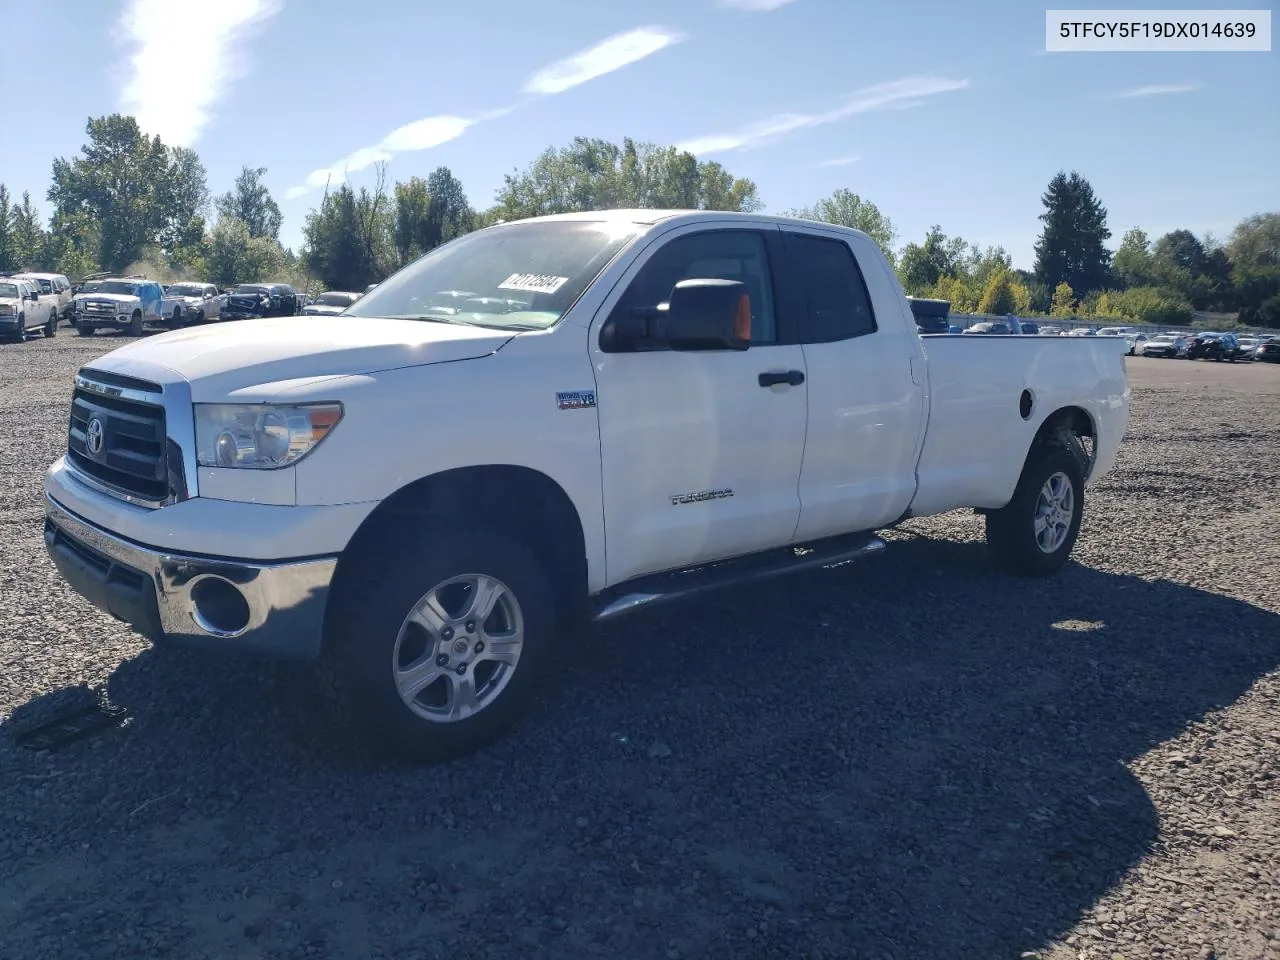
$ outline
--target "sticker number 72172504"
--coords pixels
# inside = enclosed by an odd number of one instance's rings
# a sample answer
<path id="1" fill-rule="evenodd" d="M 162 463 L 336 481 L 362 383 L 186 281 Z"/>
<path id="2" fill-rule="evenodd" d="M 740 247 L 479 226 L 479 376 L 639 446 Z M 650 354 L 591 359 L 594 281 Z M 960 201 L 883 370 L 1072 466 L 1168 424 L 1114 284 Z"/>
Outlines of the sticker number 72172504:
<path id="1" fill-rule="evenodd" d="M 518 273 L 511 275 L 498 285 L 498 289 L 550 294 L 555 292 L 569 279 L 565 277 Z"/>

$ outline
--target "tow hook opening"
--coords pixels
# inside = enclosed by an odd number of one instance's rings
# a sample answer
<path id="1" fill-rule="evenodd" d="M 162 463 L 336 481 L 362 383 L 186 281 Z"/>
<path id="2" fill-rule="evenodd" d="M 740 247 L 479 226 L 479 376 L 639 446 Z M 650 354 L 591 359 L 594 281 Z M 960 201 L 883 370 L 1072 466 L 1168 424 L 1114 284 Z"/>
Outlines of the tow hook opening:
<path id="1" fill-rule="evenodd" d="M 213 635 L 231 638 L 240 635 L 249 625 L 250 611 L 247 600 L 238 588 L 227 579 L 214 575 L 208 575 L 198 580 L 190 589 L 193 619 L 200 628 Z"/>

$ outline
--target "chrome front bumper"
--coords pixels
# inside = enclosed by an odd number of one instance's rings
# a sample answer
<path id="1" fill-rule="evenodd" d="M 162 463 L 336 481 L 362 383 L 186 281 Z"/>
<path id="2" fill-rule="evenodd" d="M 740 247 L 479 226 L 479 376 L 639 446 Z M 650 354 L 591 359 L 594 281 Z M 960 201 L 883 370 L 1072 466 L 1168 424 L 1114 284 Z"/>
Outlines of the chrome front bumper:
<path id="1" fill-rule="evenodd" d="M 122 539 L 74 514 L 46 495 L 45 543 L 50 556 L 67 583 L 96 606 L 137 629 L 155 643 L 260 654 L 278 659 L 309 660 L 319 656 L 329 589 L 337 563 L 336 556 L 273 562 L 250 562 L 169 553 Z"/>

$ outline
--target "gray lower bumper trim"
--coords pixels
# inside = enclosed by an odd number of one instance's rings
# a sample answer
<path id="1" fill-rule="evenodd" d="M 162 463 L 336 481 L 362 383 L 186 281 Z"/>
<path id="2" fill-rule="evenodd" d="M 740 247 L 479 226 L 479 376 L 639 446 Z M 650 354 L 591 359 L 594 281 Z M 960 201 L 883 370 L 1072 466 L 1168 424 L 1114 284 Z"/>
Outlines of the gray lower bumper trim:
<path id="1" fill-rule="evenodd" d="M 46 495 L 46 546 L 56 566 L 71 585 L 91 602 L 148 635 L 154 642 L 260 654 L 282 659 L 313 659 L 319 655 L 329 589 L 337 563 L 336 557 L 291 561 L 263 562 L 211 559 L 159 551 L 120 538 L 76 515 Z"/>

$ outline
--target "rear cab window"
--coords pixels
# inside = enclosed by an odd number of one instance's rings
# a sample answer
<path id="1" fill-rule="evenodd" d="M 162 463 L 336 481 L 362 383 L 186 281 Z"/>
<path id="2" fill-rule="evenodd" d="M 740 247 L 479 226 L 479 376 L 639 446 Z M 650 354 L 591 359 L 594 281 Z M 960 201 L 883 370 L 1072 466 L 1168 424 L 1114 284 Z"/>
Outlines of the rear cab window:
<path id="1" fill-rule="evenodd" d="M 801 343 L 818 343 L 840 341 L 876 332 L 877 326 L 867 285 L 852 249 L 843 240 L 800 233 L 787 233 L 786 240 L 792 264 L 799 276 L 806 308 L 801 317 Z"/>

